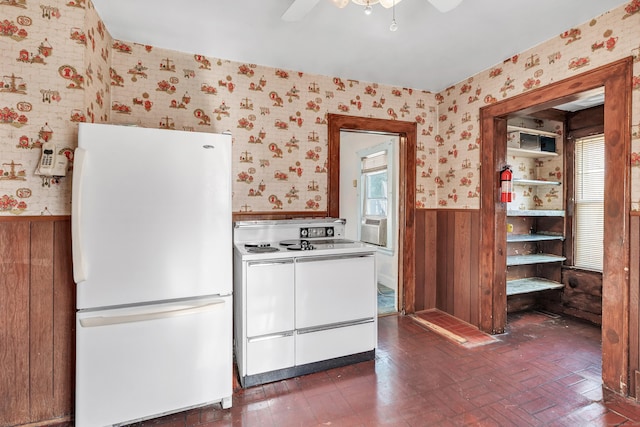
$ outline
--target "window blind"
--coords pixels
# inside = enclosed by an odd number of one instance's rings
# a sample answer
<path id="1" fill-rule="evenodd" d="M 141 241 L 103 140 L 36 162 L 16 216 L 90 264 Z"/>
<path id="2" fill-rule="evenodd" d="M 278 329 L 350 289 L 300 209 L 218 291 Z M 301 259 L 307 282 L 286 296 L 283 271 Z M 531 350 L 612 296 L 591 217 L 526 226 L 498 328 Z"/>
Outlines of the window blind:
<path id="1" fill-rule="evenodd" d="M 365 173 L 373 172 L 386 169 L 388 162 L 388 156 L 386 150 L 362 158 L 362 172 Z"/>
<path id="2" fill-rule="evenodd" d="M 577 140 L 575 147 L 575 226 L 574 234 L 575 254 L 574 265 L 581 268 L 602 271 L 603 263 L 604 207 L 604 175 L 605 171 L 604 150 L 604 136 L 599 136 Z"/>

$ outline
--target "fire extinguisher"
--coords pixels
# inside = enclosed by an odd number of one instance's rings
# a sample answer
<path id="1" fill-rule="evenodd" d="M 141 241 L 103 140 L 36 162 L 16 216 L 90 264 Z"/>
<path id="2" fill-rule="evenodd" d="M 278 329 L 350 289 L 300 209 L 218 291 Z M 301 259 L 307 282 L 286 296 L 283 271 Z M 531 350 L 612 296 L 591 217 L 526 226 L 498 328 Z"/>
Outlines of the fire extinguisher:
<path id="1" fill-rule="evenodd" d="M 501 202 L 505 203 L 512 201 L 512 171 L 509 165 L 505 165 L 500 174 L 501 192 Z"/>

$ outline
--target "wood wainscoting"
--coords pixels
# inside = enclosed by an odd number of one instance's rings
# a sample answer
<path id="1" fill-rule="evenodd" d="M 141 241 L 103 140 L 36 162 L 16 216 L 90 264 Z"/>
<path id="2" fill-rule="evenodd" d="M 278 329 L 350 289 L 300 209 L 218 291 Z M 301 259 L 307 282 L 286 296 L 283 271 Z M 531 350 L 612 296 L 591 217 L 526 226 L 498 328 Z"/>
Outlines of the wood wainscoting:
<path id="1" fill-rule="evenodd" d="M 479 322 L 479 276 L 480 214 L 478 210 L 464 210 L 443 209 L 439 210 L 416 210 L 416 311 L 436 308 L 476 326 Z"/>
<path id="2" fill-rule="evenodd" d="M 0 397 L 0 426 L 8 426 L 70 419 L 73 412 L 75 373 L 75 288 L 72 273 L 70 217 L 0 217 Z"/>

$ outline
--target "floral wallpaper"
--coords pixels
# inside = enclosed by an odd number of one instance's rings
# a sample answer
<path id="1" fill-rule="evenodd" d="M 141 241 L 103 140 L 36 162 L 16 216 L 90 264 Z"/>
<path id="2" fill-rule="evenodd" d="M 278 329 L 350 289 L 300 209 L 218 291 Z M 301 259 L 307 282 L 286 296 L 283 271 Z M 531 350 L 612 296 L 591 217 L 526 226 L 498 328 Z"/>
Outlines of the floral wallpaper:
<path id="1" fill-rule="evenodd" d="M 635 0 L 488 69 L 438 93 L 353 80 L 346 76 L 321 76 L 181 52 L 112 39 L 89 0 L 0 0 L 0 51 L 2 55 L 2 86 L 0 90 L 0 215 L 68 215 L 70 211 L 70 187 L 78 122 L 87 121 L 208 132 L 232 132 L 234 144 L 233 175 L 234 186 L 233 207 L 234 212 L 319 211 L 326 210 L 327 162 L 326 114 L 333 113 L 418 122 L 416 208 L 479 209 L 479 107 L 628 56 L 634 55 L 632 154 L 632 208 L 640 211 L 640 2 Z M 34 175 L 43 142 L 55 143 L 56 152 L 69 160 L 67 176 L 58 179 Z M 554 170 L 537 171 L 542 165 L 522 165 L 528 174 L 551 174 Z M 558 203 L 555 197 L 541 198 L 543 208 Z"/>
<path id="2" fill-rule="evenodd" d="M 72 159 L 76 129 L 75 122 L 83 116 L 85 82 L 84 65 L 84 47 L 87 41 L 83 26 L 86 5 L 83 0 L 63 2 L 35 2 L 24 0 L 0 0 L 0 50 L 2 57 L 0 99 L 0 214 L 19 214 L 40 215 L 68 213 L 70 201 L 68 178 L 54 179 L 33 175 L 39 159 L 42 144 L 46 142 L 54 143 L 58 154 Z"/>
<path id="3" fill-rule="evenodd" d="M 223 60 L 198 54 L 189 54 L 114 40 L 112 52 L 111 83 L 112 87 L 111 122 L 116 123 L 204 132 L 231 132 L 234 142 L 233 157 L 233 212 L 312 211 L 326 211 L 327 175 L 327 113 L 335 113 L 418 122 L 420 137 L 419 158 L 424 159 L 436 151 L 433 133 L 437 119 L 434 95 L 428 92 L 352 80 L 341 77 L 328 77 Z M 429 180 L 424 177 L 422 187 L 430 186 Z M 431 183 L 433 197 L 436 187 Z"/>
<path id="4" fill-rule="evenodd" d="M 438 182 L 437 203 L 438 207 L 463 208 L 479 208 L 479 201 L 472 191 L 462 194 L 461 189 L 474 188 L 480 180 L 476 172 L 472 178 L 468 172 L 469 166 L 479 163 L 479 109 L 484 106 L 606 64 L 631 55 L 634 59 L 632 111 L 632 151 L 631 155 L 632 177 L 632 210 L 640 211 L 640 0 L 634 0 L 575 28 L 568 29 L 557 37 L 512 57 L 437 94 L 438 108 L 438 131 L 436 138 L 438 145 L 438 172 L 434 179 Z M 547 197 L 540 197 L 533 203 L 533 194 L 526 195 L 522 192 L 515 197 L 523 207 L 529 207 L 533 204 L 539 209 L 559 209 L 561 200 L 552 193 Z M 527 171 L 532 170 L 531 175 L 548 176 L 558 166 L 545 161 L 532 166 L 521 166 Z M 538 171 L 534 170 L 551 166 L 551 170 Z M 562 129 L 546 129 L 561 133 Z M 518 164 L 513 175 L 518 176 Z"/>

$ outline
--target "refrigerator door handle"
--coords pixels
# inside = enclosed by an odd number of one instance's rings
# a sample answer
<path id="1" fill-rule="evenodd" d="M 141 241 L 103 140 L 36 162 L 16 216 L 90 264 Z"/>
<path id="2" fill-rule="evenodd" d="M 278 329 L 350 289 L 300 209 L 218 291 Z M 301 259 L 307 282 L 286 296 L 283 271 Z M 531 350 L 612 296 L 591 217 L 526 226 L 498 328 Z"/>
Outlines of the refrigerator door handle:
<path id="1" fill-rule="evenodd" d="M 79 322 L 82 327 L 96 327 L 144 321 L 162 319 L 185 315 L 189 315 L 203 312 L 208 310 L 212 307 L 220 304 L 224 304 L 226 300 L 220 299 L 216 299 L 202 304 L 185 307 L 181 305 L 181 308 L 164 310 L 146 313 L 130 314 L 126 315 L 104 316 L 98 316 L 80 319 Z"/>
<path id="2" fill-rule="evenodd" d="M 72 233 L 72 250 L 73 272 L 74 281 L 78 284 L 86 280 L 86 269 L 84 256 L 82 248 L 81 221 L 81 205 L 80 200 L 82 192 L 83 171 L 86 160 L 86 150 L 81 148 L 77 148 L 74 153 L 74 178 L 72 184 L 72 225 L 71 229 Z"/>

